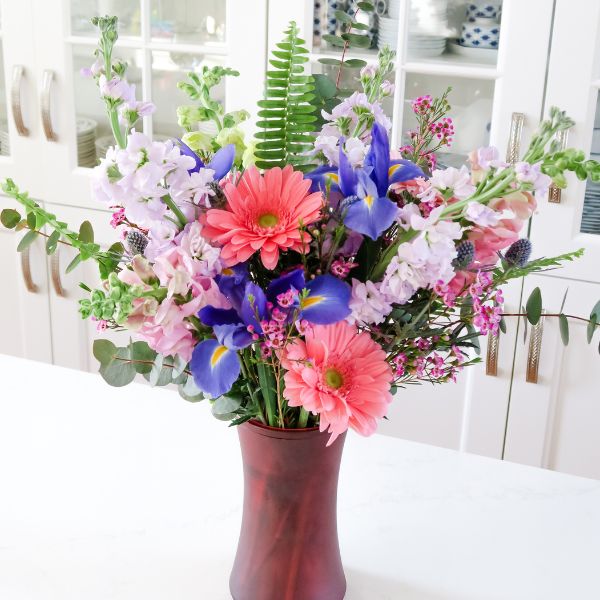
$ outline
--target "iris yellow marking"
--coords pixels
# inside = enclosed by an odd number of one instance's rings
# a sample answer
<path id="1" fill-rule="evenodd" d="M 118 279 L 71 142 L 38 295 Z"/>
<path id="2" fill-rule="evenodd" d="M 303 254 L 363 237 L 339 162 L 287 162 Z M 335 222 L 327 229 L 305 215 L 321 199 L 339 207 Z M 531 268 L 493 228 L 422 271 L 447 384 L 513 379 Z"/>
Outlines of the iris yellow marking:
<path id="1" fill-rule="evenodd" d="M 390 176 L 391 177 L 396 171 L 404 166 L 405 165 L 399 164 L 394 164 L 396 165 L 391 165 L 388 170 L 388 176 Z"/>
<path id="2" fill-rule="evenodd" d="M 320 303 L 325 300 L 325 296 L 320 296 L 316 295 L 314 296 L 310 296 L 301 300 L 301 308 L 305 309 Z"/>
<path id="3" fill-rule="evenodd" d="M 367 195 L 364 199 L 364 200 L 370 210 L 374 202 L 375 198 L 371 195 Z"/>
<path id="4" fill-rule="evenodd" d="M 332 180 L 336 183 L 340 182 L 339 181 L 339 175 L 336 173 L 329 173 L 325 175 L 327 176 L 326 177 Z"/>
<path id="5" fill-rule="evenodd" d="M 234 274 L 234 273 L 233 269 L 228 268 L 224 268 L 222 271 L 222 275 L 230 276 Z"/>
<path id="6" fill-rule="evenodd" d="M 216 348 L 210 360 L 211 368 L 213 368 L 216 366 L 228 349 L 224 346 L 218 346 L 220 347 Z"/>

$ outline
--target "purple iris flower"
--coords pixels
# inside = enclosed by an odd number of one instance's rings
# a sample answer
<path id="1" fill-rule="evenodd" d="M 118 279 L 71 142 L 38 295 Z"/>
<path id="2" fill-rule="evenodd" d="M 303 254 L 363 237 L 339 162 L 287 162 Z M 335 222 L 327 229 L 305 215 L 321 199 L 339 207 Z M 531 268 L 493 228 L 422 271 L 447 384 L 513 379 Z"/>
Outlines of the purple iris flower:
<path id="1" fill-rule="evenodd" d="M 270 320 L 272 310 L 287 311 L 289 321 L 293 318 L 303 319 L 316 324 L 330 324 L 344 319 L 351 313 L 349 306 L 351 290 L 348 284 L 330 275 L 322 275 L 306 283 L 302 269 L 295 269 L 272 281 L 265 292 L 256 284 L 248 280 L 247 269 L 240 264 L 237 272 L 222 274 L 218 281 L 219 289 L 232 302 L 233 308 L 225 309 L 207 306 L 199 310 L 198 317 L 203 324 L 212 327 L 216 340 L 206 340 L 195 346 L 190 366 L 196 385 L 202 390 L 214 396 L 223 394 L 230 390 L 241 369 L 237 351 L 249 346 L 254 342 L 253 335 L 263 336 L 262 321 Z M 291 291 L 295 292 L 296 301 L 287 307 L 278 306 L 278 297 Z"/>
<path id="2" fill-rule="evenodd" d="M 339 168 L 321 166 L 305 176 L 312 180 L 312 191 L 324 191 L 328 184 L 333 191 L 340 191 L 344 198 L 340 204 L 344 214 L 344 224 L 354 231 L 365 235 L 375 240 L 395 221 L 398 206 L 387 197 L 390 184 L 425 176 L 422 170 L 412 162 L 401 159 L 391 160 L 388 137 L 385 128 L 376 122 L 372 128 L 371 145 L 362 168 L 352 168 L 340 144 Z"/>
<path id="3" fill-rule="evenodd" d="M 206 165 L 195 152 L 180 139 L 178 141 L 181 153 L 194 159 L 196 163 L 194 167 L 188 170 L 190 174 L 198 171 L 202 168 L 209 168 L 215 171 L 214 178 L 217 182 L 224 178 L 231 169 L 235 158 L 235 146 L 230 144 L 218 150 L 213 156 L 208 165 Z"/>

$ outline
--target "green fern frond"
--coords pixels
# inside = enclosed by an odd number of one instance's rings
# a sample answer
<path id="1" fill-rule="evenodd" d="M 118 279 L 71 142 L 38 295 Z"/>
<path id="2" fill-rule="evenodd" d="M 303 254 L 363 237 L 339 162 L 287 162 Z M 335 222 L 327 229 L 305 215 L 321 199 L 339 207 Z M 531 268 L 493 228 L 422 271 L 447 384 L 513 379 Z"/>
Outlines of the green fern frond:
<path id="1" fill-rule="evenodd" d="M 317 122 L 316 107 L 313 102 L 315 86 L 313 76 L 304 74 L 304 64 L 309 61 L 304 40 L 298 36 L 298 29 L 295 22 L 291 22 L 284 39 L 281 43 L 276 44 L 277 49 L 272 52 L 273 58 L 269 61 L 272 69 L 266 72 L 266 87 L 264 99 L 258 102 L 259 109 L 257 127 L 263 129 L 256 134 L 257 142 L 255 154 L 257 158 L 256 165 L 260 168 L 282 167 L 289 163 L 301 171 L 310 168 L 308 152 L 313 148 L 315 124 Z"/>

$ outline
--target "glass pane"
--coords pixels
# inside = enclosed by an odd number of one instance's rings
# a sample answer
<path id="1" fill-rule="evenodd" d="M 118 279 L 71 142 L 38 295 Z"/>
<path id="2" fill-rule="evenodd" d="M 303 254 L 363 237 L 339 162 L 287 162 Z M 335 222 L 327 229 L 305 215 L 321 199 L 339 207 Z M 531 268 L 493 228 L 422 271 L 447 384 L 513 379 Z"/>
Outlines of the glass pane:
<path id="1" fill-rule="evenodd" d="M 470 3 L 444 0 L 413 0 L 410 4 L 407 43 L 407 60 L 438 59 L 481 64 L 495 64 L 497 60 L 498 43 L 500 34 L 501 1 L 488 0 L 484 2 L 476 0 Z M 375 3 L 378 16 L 376 27 L 378 48 L 387 45 L 395 49 L 400 28 L 401 0 L 379 0 Z M 317 36 L 317 22 L 321 22 L 315 14 L 315 36 Z"/>
<path id="2" fill-rule="evenodd" d="M 6 101 L 5 78 L 4 70 L 3 47 L 0 41 L 0 155 L 10 155 L 10 140 L 8 127 L 7 114 L 8 116 Z"/>
<path id="3" fill-rule="evenodd" d="M 313 28 L 313 48 L 331 48 L 322 36 L 326 34 L 338 35 L 346 31 L 344 24 L 336 18 L 334 14 L 336 10 L 341 10 L 352 16 L 356 12 L 358 0 L 315 0 L 314 5 Z M 377 48 L 377 24 L 378 18 L 376 14 L 359 11 L 356 19 L 358 22 L 368 26 L 368 33 L 371 39 L 371 49 Z M 340 48 L 333 48 L 338 52 Z M 392 45 L 395 49 L 396 44 Z"/>
<path id="4" fill-rule="evenodd" d="M 583 233 L 600 234 L 600 183 L 595 183 L 588 180 L 586 188 L 580 231 Z M 600 95 L 597 101 L 592 142 L 590 153 L 590 158 L 600 162 Z"/>
<path id="5" fill-rule="evenodd" d="M 219 55 L 200 55 L 170 51 L 152 51 L 152 100 L 158 108 L 153 116 L 153 131 L 155 139 L 158 135 L 179 136 L 183 133 L 177 122 L 176 110 L 178 106 L 192 103 L 188 96 L 177 87 L 177 83 L 184 80 L 188 71 L 200 71 L 203 66 L 213 67 L 218 65 L 225 66 L 226 57 Z M 217 86 L 211 89 L 212 98 L 222 103 L 225 99 L 225 82 L 223 81 Z"/>
<path id="6" fill-rule="evenodd" d="M 362 91 L 362 89 L 359 78 L 360 69 L 343 68 L 339 83 L 339 88 L 355 91 Z M 335 83 L 338 75 L 338 67 L 331 65 L 325 65 L 315 61 L 312 65 L 311 74 L 323 74 L 329 77 Z M 388 96 L 382 100 L 382 106 L 387 116 L 391 119 L 393 108 L 393 96 Z M 393 84 L 395 79 L 395 72 L 389 74 L 388 78 Z"/>
<path id="7" fill-rule="evenodd" d="M 151 7 L 151 33 L 153 41 L 158 41 L 189 44 L 222 44 L 225 40 L 226 1 L 222 0 L 175 0 L 152 0 Z"/>
<path id="8" fill-rule="evenodd" d="M 104 157 L 108 147 L 114 144 L 110 126 L 105 111 L 105 103 L 100 97 L 98 89 L 93 79 L 82 77 L 81 69 L 90 65 L 94 60 L 91 47 L 87 46 L 73 46 L 73 58 L 75 101 L 77 124 L 78 166 L 91 167 L 95 166 L 97 159 Z M 136 85 L 137 97 L 141 98 L 142 67 L 143 51 L 117 48 L 114 52 L 114 58 L 127 62 L 128 66 L 126 75 L 129 82 Z"/>
<path id="9" fill-rule="evenodd" d="M 407 74 L 403 111 L 402 134 L 403 143 L 409 142 L 407 132 L 416 127 L 416 119 L 412 111 L 411 100 L 422 95 L 440 96 L 450 86 L 452 90 L 448 98 L 451 108 L 449 115 L 453 120 L 456 133 L 452 145 L 448 148 L 438 151 L 438 160 L 442 165 L 458 167 L 463 164 L 469 151 L 489 144 L 489 135 L 491 121 L 494 81 L 415 74 Z"/>
<path id="10" fill-rule="evenodd" d="M 90 19 L 95 16 L 116 15 L 119 20 L 119 36 L 124 37 L 139 37 L 141 33 L 140 20 L 140 0 L 71 0 L 71 31 L 73 35 L 97 37 L 97 29 L 91 24 Z"/>

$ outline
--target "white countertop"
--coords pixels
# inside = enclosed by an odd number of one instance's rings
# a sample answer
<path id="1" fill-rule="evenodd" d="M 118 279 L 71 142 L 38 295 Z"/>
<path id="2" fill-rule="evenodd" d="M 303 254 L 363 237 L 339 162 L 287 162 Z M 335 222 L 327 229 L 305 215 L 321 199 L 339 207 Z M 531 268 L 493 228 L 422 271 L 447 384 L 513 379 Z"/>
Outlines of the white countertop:
<path id="1" fill-rule="evenodd" d="M 136 384 L 122 389 L 108 388 L 99 377 L 0 355 L 0 598 L 10 600 L 228 600 L 228 577 L 235 551 L 241 514 L 242 474 L 236 432 L 211 417 L 206 404 L 188 404 L 173 391 Z M 595 600 L 600 598 L 600 481 L 588 480 L 380 436 L 365 439 L 351 433 L 347 440 L 340 481 L 339 512 L 340 544 L 348 582 L 347 600 Z"/>

